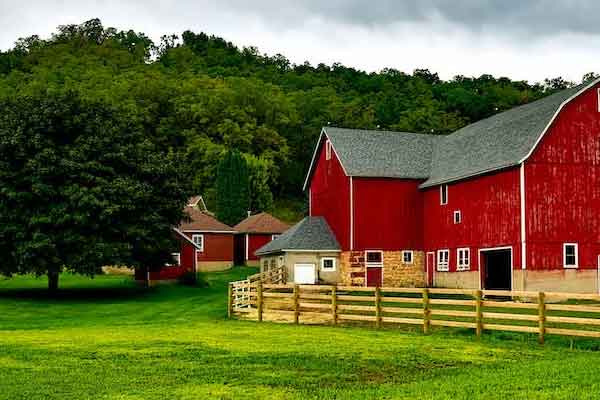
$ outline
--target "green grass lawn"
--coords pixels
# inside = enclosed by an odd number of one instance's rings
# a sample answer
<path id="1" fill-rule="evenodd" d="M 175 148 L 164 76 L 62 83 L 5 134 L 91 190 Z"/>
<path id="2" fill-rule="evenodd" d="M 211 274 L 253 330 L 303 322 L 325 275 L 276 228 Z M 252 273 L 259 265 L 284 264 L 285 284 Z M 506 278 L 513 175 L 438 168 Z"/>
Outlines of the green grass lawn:
<path id="1" fill-rule="evenodd" d="M 232 272 L 209 274 L 211 286 L 207 289 L 168 285 L 145 290 L 136 287 L 126 277 L 103 276 L 92 279 L 68 275 L 61 276 L 61 295 L 50 299 L 45 292 L 46 280 L 28 277 L 0 281 L 0 399 L 167 399 L 253 398 L 300 399 L 428 398 L 443 399 L 531 399 L 596 399 L 600 394 L 600 353 L 594 350 L 598 342 L 578 339 L 572 350 L 568 339 L 551 339 L 545 347 L 538 346 L 535 336 L 499 334 L 486 336 L 479 342 L 472 333 L 457 331 L 438 331 L 428 336 L 402 329 L 385 329 L 299 326 L 226 320 L 226 282 L 244 277 L 255 270 L 235 268 Z"/>

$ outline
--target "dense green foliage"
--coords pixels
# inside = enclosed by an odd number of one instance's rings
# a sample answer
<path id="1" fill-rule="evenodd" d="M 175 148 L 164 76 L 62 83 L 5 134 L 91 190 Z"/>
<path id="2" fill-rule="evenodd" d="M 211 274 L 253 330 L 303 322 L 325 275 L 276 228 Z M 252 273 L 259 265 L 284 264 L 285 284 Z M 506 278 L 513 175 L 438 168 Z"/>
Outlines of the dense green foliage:
<path id="1" fill-rule="evenodd" d="M 226 320 L 226 282 L 248 276 L 252 269 L 235 269 L 227 272 L 208 274 L 209 289 L 168 284 L 145 292 L 124 277 L 98 276 L 93 280 L 68 274 L 63 277 L 60 298 L 49 297 L 43 288 L 44 282 L 32 277 L 20 277 L 0 282 L 0 398 L 10 399 L 280 399 L 595 399 L 600 391 L 600 357 L 596 340 L 575 339 L 574 351 L 569 348 L 568 340 L 552 336 L 545 347 L 538 346 L 535 335 L 485 333 L 481 342 L 475 339 L 472 332 L 434 330 L 430 336 L 399 328 L 381 329 L 329 327 L 248 322 Z"/>
<path id="2" fill-rule="evenodd" d="M 249 179 L 248 166 L 245 160 L 237 150 L 233 150 L 226 153 L 218 165 L 216 186 L 217 196 L 217 202 L 216 215 L 219 220 L 231 226 L 235 225 L 245 218 L 250 204 L 250 184 Z"/>
<path id="3" fill-rule="evenodd" d="M 223 39 L 201 33 L 184 32 L 181 36 L 165 36 L 159 44 L 153 44 L 144 34 L 105 29 L 97 19 L 79 25 L 62 26 L 49 41 L 34 37 L 19 40 L 13 49 L 0 54 L 0 96 L 9 96 L 16 92 L 65 88 L 78 91 L 83 98 L 104 100 L 123 110 L 131 120 L 140 124 L 167 148 L 180 148 L 185 151 L 187 164 L 193 168 L 190 178 L 197 193 L 203 193 L 211 208 L 215 207 L 216 166 L 227 150 L 235 149 L 243 153 L 251 166 L 251 184 L 269 188 L 272 194 L 262 191 L 252 202 L 253 210 L 271 207 L 271 196 L 301 198 L 302 181 L 321 127 L 330 124 L 344 127 L 400 130 L 440 134 L 449 133 L 466 124 L 533 100 L 571 84 L 560 78 L 548 80 L 541 85 L 484 75 L 477 78 L 458 76 L 446 82 L 428 70 L 416 70 L 412 75 L 389 68 L 377 73 L 368 73 L 338 64 L 313 66 L 309 64 L 293 65 L 282 55 L 261 55 L 256 48 L 239 48 Z"/>
<path id="4" fill-rule="evenodd" d="M 29 273 L 48 274 L 50 289 L 56 289 L 59 270 L 64 269 L 93 276 L 103 265 L 120 265 L 158 267 L 170 259 L 170 251 L 173 245 L 171 228 L 181 220 L 183 206 L 190 194 L 185 165 L 179 157 L 152 140 L 139 121 L 132 121 L 122 111 L 95 99 L 82 99 L 75 91 L 44 91 L 33 94 L 21 94 L 0 100 L 0 218 L 0 273 L 5 275 Z"/>

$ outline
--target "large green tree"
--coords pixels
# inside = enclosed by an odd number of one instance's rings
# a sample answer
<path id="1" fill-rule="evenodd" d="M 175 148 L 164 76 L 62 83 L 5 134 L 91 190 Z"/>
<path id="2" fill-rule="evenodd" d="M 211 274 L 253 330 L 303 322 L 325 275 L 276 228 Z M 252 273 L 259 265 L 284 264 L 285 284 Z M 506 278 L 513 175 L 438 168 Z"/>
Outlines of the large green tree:
<path id="1" fill-rule="evenodd" d="M 123 265 L 152 268 L 162 265 L 169 260 L 173 238 L 171 228 L 183 218 L 183 206 L 190 193 L 187 172 L 177 153 L 166 150 L 146 134 L 144 127 L 119 110 L 102 102 L 82 99 L 78 93 L 46 90 L 35 94 L 19 94 L 11 98 L 0 99 L 0 236 L 0 252 L 3 257 L 0 272 L 5 275 L 31 273 L 48 275 L 49 288 L 54 291 L 58 286 L 59 271 L 66 270 L 93 276 L 103 265 Z"/>
<path id="2" fill-rule="evenodd" d="M 238 150 L 227 151 L 219 163 L 217 171 L 216 191 L 217 201 L 217 205 L 216 214 L 218 219 L 228 225 L 232 226 L 244 219 L 250 206 L 250 194 L 249 169 L 247 163 Z"/>

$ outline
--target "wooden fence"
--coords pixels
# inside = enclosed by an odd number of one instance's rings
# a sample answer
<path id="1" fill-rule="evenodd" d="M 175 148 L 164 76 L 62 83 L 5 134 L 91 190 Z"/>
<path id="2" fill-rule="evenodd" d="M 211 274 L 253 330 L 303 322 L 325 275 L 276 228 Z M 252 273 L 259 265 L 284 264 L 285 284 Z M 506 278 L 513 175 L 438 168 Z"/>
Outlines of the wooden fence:
<path id="1" fill-rule="evenodd" d="M 434 326 L 473 329 L 478 337 L 485 331 L 505 331 L 537 334 L 542 344 L 547 334 L 600 338 L 600 296 L 584 294 L 514 291 L 401 288 L 381 288 L 361 287 L 265 284 L 259 281 L 251 283 L 230 283 L 228 309 L 229 315 L 259 321 L 267 320 L 281 322 L 336 325 L 341 323 L 356 322 L 373 324 L 377 327 L 390 324 L 406 324 L 420 326 L 425 334 Z M 234 294 L 241 290 L 247 295 L 242 298 Z"/>

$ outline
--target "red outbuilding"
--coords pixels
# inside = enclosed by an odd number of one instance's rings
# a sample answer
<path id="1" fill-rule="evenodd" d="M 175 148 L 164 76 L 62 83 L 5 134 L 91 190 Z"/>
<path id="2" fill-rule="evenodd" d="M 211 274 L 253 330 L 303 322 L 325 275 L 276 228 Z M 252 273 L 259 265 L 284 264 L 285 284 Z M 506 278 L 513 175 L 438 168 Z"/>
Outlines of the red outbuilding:
<path id="1" fill-rule="evenodd" d="M 323 128 L 304 185 L 309 194 L 309 215 L 323 217 L 342 248 L 337 263 L 328 261 L 324 265 L 337 271 L 340 283 L 351 285 L 420 286 L 425 284 L 444 287 L 591 292 L 598 293 L 600 288 L 600 80 L 574 87 L 472 124 L 446 136 L 410 133 Z"/>
<path id="2" fill-rule="evenodd" d="M 259 257 L 255 255 L 256 250 L 275 239 L 284 232 L 290 228 L 290 226 L 266 212 L 262 212 L 250 216 L 235 226 L 234 228 L 237 232 L 235 250 L 237 263 L 252 266 L 259 266 Z"/>

